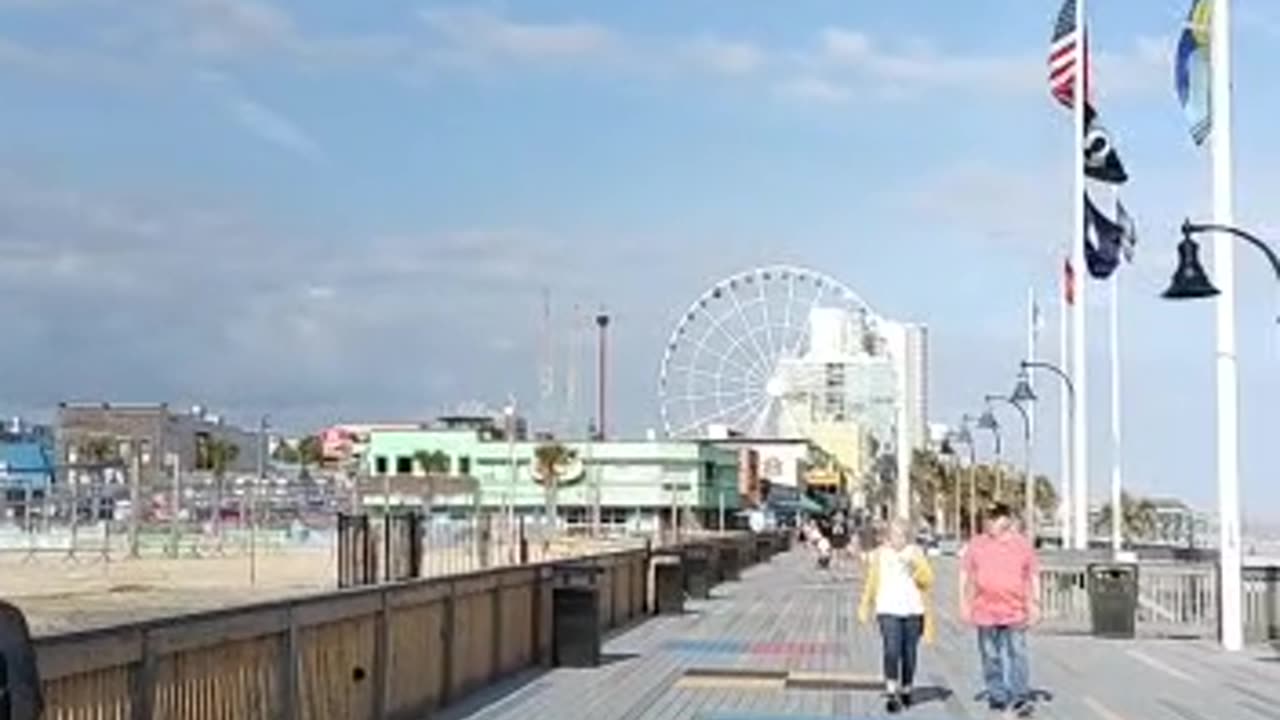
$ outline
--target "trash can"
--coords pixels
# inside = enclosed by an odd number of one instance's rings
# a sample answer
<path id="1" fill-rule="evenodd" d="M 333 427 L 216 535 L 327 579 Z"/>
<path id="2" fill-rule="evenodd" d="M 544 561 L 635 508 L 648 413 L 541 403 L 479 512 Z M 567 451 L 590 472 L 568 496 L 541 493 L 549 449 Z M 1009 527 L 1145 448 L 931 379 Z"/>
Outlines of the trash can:
<path id="1" fill-rule="evenodd" d="M 770 534 L 761 534 L 756 536 L 755 540 L 757 561 L 761 563 L 766 563 L 770 562 L 774 553 L 774 537 Z"/>
<path id="2" fill-rule="evenodd" d="M 1088 590 L 1091 618 L 1092 635 L 1099 638 L 1130 639 L 1136 637 L 1136 618 L 1138 602 L 1138 565 L 1129 563 L 1095 563 L 1088 566 Z"/>
<path id="3" fill-rule="evenodd" d="M 552 595 L 553 615 L 553 665 L 564 667 L 597 667 L 600 662 L 602 641 L 599 604 L 599 577 L 604 570 L 594 565 L 575 563 L 554 566 Z"/>
<path id="4" fill-rule="evenodd" d="M 702 543 L 686 545 L 683 552 L 684 574 L 684 589 L 690 598 L 697 599 L 709 599 L 712 584 L 711 571 L 711 557 L 712 549 L 709 545 Z"/>
<path id="5" fill-rule="evenodd" d="M 661 552 L 654 555 L 651 562 L 653 597 L 651 608 L 654 614 L 682 614 L 684 609 L 684 599 L 683 564 L 681 555 L 673 552 Z"/>
<path id="6" fill-rule="evenodd" d="M 724 582 L 736 581 L 740 579 L 741 561 L 738 543 L 732 540 L 721 544 L 720 550 L 719 578 Z"/>

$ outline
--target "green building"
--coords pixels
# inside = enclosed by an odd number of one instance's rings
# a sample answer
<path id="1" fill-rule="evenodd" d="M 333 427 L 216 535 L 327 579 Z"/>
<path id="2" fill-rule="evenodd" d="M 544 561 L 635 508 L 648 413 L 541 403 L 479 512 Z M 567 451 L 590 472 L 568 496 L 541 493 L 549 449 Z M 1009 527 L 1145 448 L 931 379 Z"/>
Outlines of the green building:
<path id="1" fill-rule="evenodd" d="M 739 453 L 704 442 L 619 441 L 587 442 L 555 441 L 572 450 L 577 459 L 564 467 L 556 502 L 559 516 L 571 525 L 587 522 L 598 490 L 602 524 L 647 529 L 670 518 L 673 506 L 680 509 L 683 520 L 715 526 L 722 508 L 730 519 L 739 507 Z M 414 457 L 423 452 L 443 454 L 447 459 L 450 476 L 475 479 L 478 493 L 432 496 L 429 501 L 433 511 L 479 506 L 493 510 L 512 506 L 519 515 L 540 515 L 546 506 L 545 488 L 537 476 L 535 450 L 551 441 L 506 440 L 489 428 L 422 428 L 371 431 L 364 462 L 370 488 L 378 488 L 380 478 L 426 475 Z M 423 502 L 415 496 L 391 497 L 392 504 L 411 504 Z M 376 506 L 383 500 L 366 495 L 365 502 Z"/>

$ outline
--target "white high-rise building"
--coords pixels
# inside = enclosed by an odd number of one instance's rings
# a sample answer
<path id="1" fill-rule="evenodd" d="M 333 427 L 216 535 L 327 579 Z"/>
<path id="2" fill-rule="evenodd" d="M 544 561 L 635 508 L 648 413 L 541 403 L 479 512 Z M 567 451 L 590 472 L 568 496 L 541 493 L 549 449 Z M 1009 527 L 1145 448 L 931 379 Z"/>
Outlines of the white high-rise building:
<path id="1" fill-rule="evenodd" d="M 897 396 L 903 403 L 902 413 L 906 444 L 913 449 L 926 448 L 929 441 L 928 335 L 926 326 L 920 324 L 884 322 L 881 326 L 894 366 L 897 383 Z"/>

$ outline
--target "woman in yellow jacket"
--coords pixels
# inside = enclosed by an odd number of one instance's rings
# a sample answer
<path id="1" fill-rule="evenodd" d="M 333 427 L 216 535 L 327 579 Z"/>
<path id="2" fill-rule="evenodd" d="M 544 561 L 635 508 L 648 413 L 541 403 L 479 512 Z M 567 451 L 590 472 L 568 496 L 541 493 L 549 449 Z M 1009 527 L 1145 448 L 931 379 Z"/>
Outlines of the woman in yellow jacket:
<path id="1" fill-rule="evenodd" d="M 887 711 L 892 714 L 910 706 L 912 702 L 911 692 L 917 663 L 917 652 L 920 639 L 932 644 L 935 634 L 934 621 L 930 598 L 934 580 L 933 571 L 922 550 L 909 540 L 909 528 L 905 521 L 897 520 L 890 524 L 880 545 L 867 555 L 866 578 L 859 608 L 859 619 L 865 625 L 873 615 L 877 618 L 882 639 Z"/>

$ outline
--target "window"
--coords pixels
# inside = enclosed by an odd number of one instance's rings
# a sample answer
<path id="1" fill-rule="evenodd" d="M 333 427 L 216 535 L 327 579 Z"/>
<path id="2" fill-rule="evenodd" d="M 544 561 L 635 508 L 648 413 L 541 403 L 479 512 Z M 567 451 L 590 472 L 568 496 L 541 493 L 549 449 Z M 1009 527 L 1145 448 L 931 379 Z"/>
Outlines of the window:
<path id="1" fill-rule="evenodd" d="M 378 475 L 386 475 L 388 471 L 388 457 L 379 455 L 374 457 L 374 472 Z"/>
<path id="2" fill-rule="evenodd" d="M 470 474 L 471 470 L 471 458 L 467 456 L 460 456 L 458 459 L 458 474 L 462 476 L 466 476 Z"/>
<path id="3" fill-rule="evenodd" d="M 408 475 L 413 473 L 413 458 L 410 456 L 402 456 L 404 455 L 396 457 L 396 474 Z"/>

